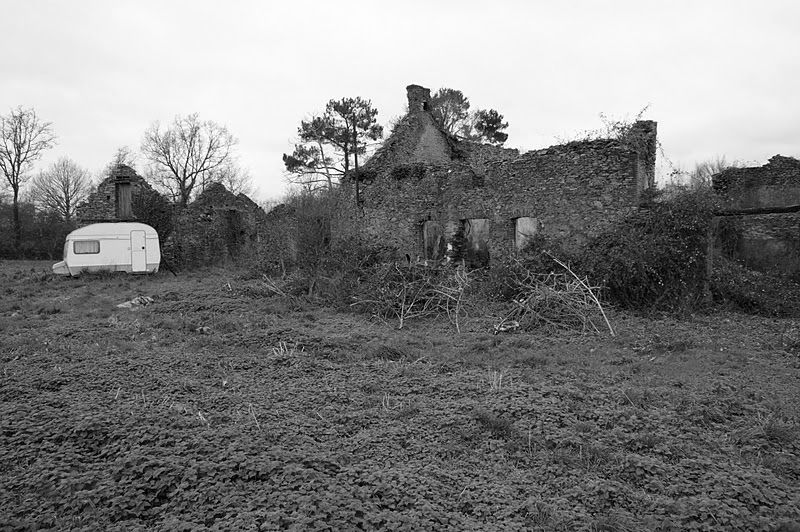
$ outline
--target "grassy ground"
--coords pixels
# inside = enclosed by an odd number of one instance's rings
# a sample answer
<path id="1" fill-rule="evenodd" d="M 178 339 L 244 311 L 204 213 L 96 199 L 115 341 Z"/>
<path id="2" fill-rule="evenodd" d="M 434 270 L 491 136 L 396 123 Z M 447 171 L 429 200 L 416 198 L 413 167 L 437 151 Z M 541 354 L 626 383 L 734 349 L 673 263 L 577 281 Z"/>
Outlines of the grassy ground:
<path id="1" fill-rule="evenodd" d="M 618 336 L 564 334 L 490 333 L 491 320 L 466 321 L 458 335 L 448 323 L 411 323 L 399 332 L 394 325 L 275 296 L 259 280 L 220 270 L 181 275 L 52 277 L 47 263 L 2 262 L 0 276 L 0 530 L 374 530 L 721 530 L 800 530 L 800 322 L 726 314 L 654 319 L 611 313 Z M 152 304 L 125 309 L 115 306 L 140 295 L 154 297 Z"/>

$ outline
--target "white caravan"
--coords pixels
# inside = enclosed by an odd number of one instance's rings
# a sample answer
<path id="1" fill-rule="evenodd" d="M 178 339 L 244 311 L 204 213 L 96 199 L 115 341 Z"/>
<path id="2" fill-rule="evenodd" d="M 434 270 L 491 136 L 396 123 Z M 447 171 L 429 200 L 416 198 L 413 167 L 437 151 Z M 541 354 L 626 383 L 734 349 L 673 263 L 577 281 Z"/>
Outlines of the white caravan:
<path id="1" fill-rule="evenodd" d="M 146 224 L 129 222 L 97 223 L 77 229 L 67 235 L 62 260 L 51 267 L 55 274 L 76 276 L 83 272 L 106 271 L 122 271 L 136 273 L 153 273 L 158 271 L 160 262 L 159 238 L 156 230 Z"/>

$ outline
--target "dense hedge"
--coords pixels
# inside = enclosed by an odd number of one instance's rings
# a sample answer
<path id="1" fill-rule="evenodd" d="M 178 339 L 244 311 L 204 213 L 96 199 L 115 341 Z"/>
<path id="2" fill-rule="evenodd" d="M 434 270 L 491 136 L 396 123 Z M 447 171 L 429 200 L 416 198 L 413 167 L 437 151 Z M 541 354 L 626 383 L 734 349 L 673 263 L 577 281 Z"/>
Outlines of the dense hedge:
<path id="1" fill-rule="evenodd" d="M 19 248 L 15 248 L 12 228 L 13 222 L 12 204 L 3 202 L 0 197 L 0 227 L 7 229 L 0 232 L 0 259 L 20 259 L 61 260 L 66 235 L 75 228 L 74 222 L 66 222 L 55 212 L 38 209 L 31 203 L 20 202 L 21 241 Z"/>
<path id="2" fill-rule="evenodd" d="M 605 288 L 605 296 L 611 301 L 625 308 L 638 309 L 678 309 L 696 306 L 703 301 L 706 275 L 707 236 L 711 220 L 719 202 L 710 190 L 675 189 L 669 192 L 657 194 L 642 209 L 591 241 L 578 260 L 582 271 Z"/>

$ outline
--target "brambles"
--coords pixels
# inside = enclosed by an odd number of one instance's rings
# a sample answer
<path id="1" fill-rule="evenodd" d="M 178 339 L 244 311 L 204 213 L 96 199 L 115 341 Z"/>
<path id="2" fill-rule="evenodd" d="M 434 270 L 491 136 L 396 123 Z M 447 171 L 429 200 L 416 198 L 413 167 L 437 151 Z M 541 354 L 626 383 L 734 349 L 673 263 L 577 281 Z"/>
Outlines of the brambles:
<path id="1" fill-rule="evenodd" d="M 594 238 L 580 251 L 565 249 L 541 235 L 532 236 L 526 249 L 514 258 L 496 258 L 489 264 L 467 258 L 464 226 L 458 228 L 448 244 L 448 266 L 410 265 L 404 268 L 396 265 L 398 251 L 344 231 L 334 238 L 332 226 L 339 203 L 336 193 L 297 196 L 278 225 L 265 248 L 278 250 L 279 264 L 262 264 L 269 273 L 278 273 L 289 281 L 283 292 L 295 296 L 306 295 L 336 306 L 368 311 L 384 320 L 396 320 L 402 329 L 409 320 L 445 317 L 460 331 L 468 318 L 498 316 L 497 331 L 536 329 L 545 332 L 563 329 L 596 332 L 605 328 L 614 336 L 614 329 L 602 305 L 607 302 L 622 308 L 649 311 L 685 312 L 709 306 L 713 298 L 747 311 L 786 316 L 800 311 L 800 288 L 786 279 L 776 282 L 739 267 L 720 257 L 710 279 L 708 275 L 708 254 L 711 222 L 720 204 L 713 192 L 705 188 L 695 189 L 674 187 L 664 192 L 649 193 L 645 207 Z M 721 222 L 717 245 L 729 245 L 729 228 Z"/>
<path id="2" fill-rule="evenodd" d="M 644 209 L 632 215 L 610 230 L 593 239 L 578 260 L 580 270 L 603 286 L 605 296 L 612 302 L 626 308 L 646 310 L 663 309 L 677 310 L 696 307 L 703 303 L 704 294 L 708 228 L 719 200 L 710 191 L 675 189 L 671 193 L 658 196 Z"/>

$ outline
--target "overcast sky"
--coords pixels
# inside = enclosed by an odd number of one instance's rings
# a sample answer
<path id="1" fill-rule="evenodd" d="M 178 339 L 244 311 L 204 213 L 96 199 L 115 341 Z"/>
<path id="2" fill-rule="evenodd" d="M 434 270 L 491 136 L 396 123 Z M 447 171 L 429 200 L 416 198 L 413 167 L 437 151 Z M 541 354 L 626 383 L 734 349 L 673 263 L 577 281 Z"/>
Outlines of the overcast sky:
<path id="1" fill-rule="evenodd" d="M 19 105 L 34 107 L 42 118 L 52 122 L 59 142 L 38 165 L 37 169 L 65 155 L 94 172 L 100 171 L 121 145 L 139 149 L 143 132 L 152 123 L 195 112 L 228 127 L 237 138 L 240 161 L 256 179 L 258 201 L 282 196 L 286 189 L 281 153 L 290 152 L 300 120 L 323 108 L 328 99 L 355 96 L 371 99 L 384 125 L 404 112 L 406 85 L 414 83 L 432 88 L 450 87 L 462 90 L 475 108 L 497 108 L 509 122 L 507 146 L 535 150 L 602 126 L 599 113 L 620 119 L 632 117 L 649 104 L 645 117 L 657 121 L 662 148 L 673 163 L 688 169 L 696 162 L 721 156 L 759 165 L 776 153 L 800 157 L 800 1 L 748 1 L 502 1 L 265 1 L 0 0 L 0 113 Z"/>

